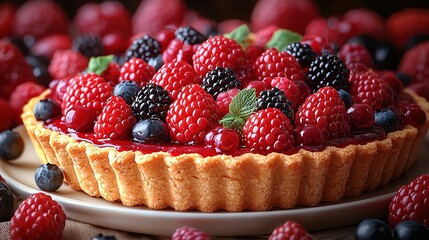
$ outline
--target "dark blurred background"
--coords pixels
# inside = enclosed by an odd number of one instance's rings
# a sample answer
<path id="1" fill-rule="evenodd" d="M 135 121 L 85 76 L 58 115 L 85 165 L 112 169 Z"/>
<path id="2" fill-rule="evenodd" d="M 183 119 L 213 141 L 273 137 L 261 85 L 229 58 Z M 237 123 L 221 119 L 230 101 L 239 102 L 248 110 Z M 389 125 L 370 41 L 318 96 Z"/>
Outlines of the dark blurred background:
<path id="1" fill-rule="evenodd" d="M 371 9 L 377 12 L 384 17 L 388 16 L 392 13 L 399 10 L 407 8 L 429 8 L 429 0 L 356 0 L 313 0 L 318 4 L 322 16 L 340 15 L 349 9 L 363 7 Z M 251 11 L 258 0 L 184 0 L 188 8 L 195 10 L 204 16 L 216 21 L 220 21 L 225 19 L 234 18 L 241 19 L 246 21 L 250 20 Z M 101 2 L 104 0 L 95 0 L 91 1 L 79 0 L 57 0 L 64 8 L 70 16 L 73 16 L 79 7 L 85 3 L 90 2 Z M 129 9 L 132 14 L 138 6 L 141 0 L 130 0 L 126 1 L 120 1 Z M 26 1 L 24 0 L 14 0 L 13 2 L 19 4 Z"/>

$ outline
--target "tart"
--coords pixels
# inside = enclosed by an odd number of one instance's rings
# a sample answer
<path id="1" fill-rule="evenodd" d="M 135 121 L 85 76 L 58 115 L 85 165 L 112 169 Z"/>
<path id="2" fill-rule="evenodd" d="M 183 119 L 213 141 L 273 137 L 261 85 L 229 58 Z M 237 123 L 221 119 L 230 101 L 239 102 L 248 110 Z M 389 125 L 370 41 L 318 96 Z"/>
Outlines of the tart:
<path id="1" fill-rule="evenodd" d="M 288 209 L 298 205 L 313 206 L 325 201 L 334 202 L 382 187 L 411 168 L 429 126 L 429 104 L 410 90 L 402 88 L 396 91 L 373 70 L 356 62 L 344 64 L 335 54 L 315 56 L 310 66 L 301 66 L 299 56 L 273 49 L 264 50 L 251 64 L 244 50 L 235 40 L 220 36 L 207 39 L 199 35 L 186 44 L 196 45 L 191 59 L 185 57 L 166 63 L 157 71 L 145 61 L 129 52 L 142 46 L 132 46 L 125 55 L 125 62 L 120 68 L 120 75 L 114 82 L 104 75 L 111 64 L 99 72 L 84 73 L 62 80 L 38 97 L 31 99 L 25 107 L 21 117 L 38 155 L 43 163 L 57 164 L 62 170 L 67 183 L 73 190 L 80 190 L 93 197 L 99 197 L 128 206 L 144 205 L 152 209 L 172 208 L 178 211 L 198 210 L 204 212 L 223 210 L 234 212 L 247 210 L 262 211 L 274 208 Z M 60 113 L 49 118 L 39 119 L 37 105 L 47 99 L 61 108 Z M 121 95 L 118 85 L 139 86 L 134 96 Z M 342 68 L 335 79 L 320 78 L 320 73 L 330 69 Z M 272 70 L 268 65 L 280 59 L 283 68 Z M 370 93 L 364 86 L 373 84 L 377 89 Z M 324 69 L 317 69 L 321 61 L 328 61 Z M 130 72 L 136 65 L 143 73 Z M 59 87 L 61 81 L 66 81 L 65 90 Z M 93 125 L 85 126 L 86 116 Z M 79 114 L 83 117 L 76 123 Z M 392 127 L 392 113 L 395 121 Z"/>

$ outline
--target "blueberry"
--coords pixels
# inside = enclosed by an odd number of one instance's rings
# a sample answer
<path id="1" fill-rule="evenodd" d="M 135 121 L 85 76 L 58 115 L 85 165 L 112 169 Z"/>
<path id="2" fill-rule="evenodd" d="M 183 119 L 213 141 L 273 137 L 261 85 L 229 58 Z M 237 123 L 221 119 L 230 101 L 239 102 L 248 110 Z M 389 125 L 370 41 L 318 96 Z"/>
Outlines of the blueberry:
<path id="1" fill-rule="evenodd" d="M 428 34 L 422 33 L 424 34 L 418 34 L 410 38 L 406 43 L 404 49 L 407 50 L 408 50 L 420 44 L 421 43 L 429 40 L 429 34 Z"/>
<path id="2" fill-rule="evenodd" d="M 150 58 L 148 62 L 148 65 L 152 66 L 155 70 L 156 71 L 157 71 L 162 67 L 164 63 L 162 59 L 162 55 L 160 53 L 159 55 L 153 58 Z"/>
<path id="3" fill-rule="evenodd" d="M 369 35 L 359 35 L 354 37 L 353 37 L 348 40 L 348 43 L 357 43 L 364 46 L 365 47 L 369 50 L 372 55 L 380 44 L 378 40 L 373 37 Z"/>
<path id="4" fill-rule="evenodd" d="M 393 235 L 395 240 L 410 240 L 425 239 L 429 239 L 429 229 L 427 228 L 422 224 L 418 222 L 409 220 L 410 221 L 405 221 L 398 223 L 395 227 L 393 231 Z"/>
<path id="5" fill-rule="evenodd" d="M 136 82 L 132 81 L 122 81 L 122 82 L 116 85 L 113 92 L 113 95 L 121 97 L 125 100 L 127 104 L 131 105 L 140 89 L 139 85 Z"/>
<path id="6" fill-rule="evenodd" d="M 36 105 L 34 109 L 34 114 L 36 119 L 40 121 L 43 121 L 57 117 L 61 115 L 61 108 L 57 103 L 50 99 L 44 99 L 39 101 Z"/>
<path id="7" fill-rule="evenodd" d="M 46 191 L 55 191 L 60 188 L 63 183 L 64 179 L 64 177 L 63 173 L 60 168 L 56 165 L 48 163 L 47 164 L 43 164 L 39 166 L 36 170 L 35 175 L 35 182 L 36 184 L 41 190 Z"/>
<path id="8" fill-rule="evenodd" d="M 98 234 L 98 235 L 92 238 L 91 240 L 115 240 L 117 239 L 113 236 L 106 236 L 102 234 Z"/>
<path id="9" fill-rule="evenodd" d="M 135 141 L 142 142 L 163 142 L 167 140 L 168 138 L 168 129 L 166 124 L 161 120 L 157 118 L 150 118 L 139 121 L 133 128 L 132 135 Z"/>
<path id="10" fill-rule="evenodd" d="M 26 62 L 31 66 L 33 71 L 33 75 L 40 84 L 46 87 L 49 87 L 49 83 L 51 82 L 52 78 L 48 70 L 49 63 L 49 59 L 47 57 L 43 56 L 37 56 L 30 55 L 26 56 Z"/>
<path id="11" fill-rule="evenodd" d="M 14 199 L 13 194 L 11 190 L 8 185 L 4 182 L 0 182 L 0 222 L 9 221 L 11 218 L 13 214 L 14 204 Z"/>
<path id="12" fill-rule="evenodd" d="M 12 160 L 17 158 L 23 153 L 24 147 L 24 142 L 22 138 L 19 133 L 8 130 L 5 131 L 0 133 L 0 158 L 2 158 L 6 160 Z"/>
<path id="13" fill-rule="evenodd" d="M 356 227 L 355 232 L 355 239 L 358 240 L 392 240 L 392 232 L 389 226 L 384 222 L 378 219 L 367 219 L 363 221 Z"/>
<path id="14" fill-rule="evenodd" d="M 338 92 L 347 109 L 353 104 L 353 101 L 351 95 L 346 91 L 342 89 L 339 89 Z"/>
<path id="15" fill-rule="evenodd" d="M 404 86 L 407 86 L 411 84 L 412 80 L 410 76 L 406 74 L 401 72 L 397 72 L 396 75 L 397 78 L 401 81 Z"/>
<path id="16" fill-rule="evenodd" d="M 375 50 L 374 54 L 373 55 L 374 62 L 377 69 L 389 69 L 394 70 L 396 69 L 401 57 L 401 53 L 390 43 L 383 43 L 378 46 Z"/>
<path id="17" fill-rule="evenodd" d="M 399 121 L 397 116 L 395 112 L 390 109 L 386 108 L 375 113 L 375 125 L 380 127 L 383 128 L 386 133 L 392 132 L 396 130 L 398 130 L 397 129 L 399 125 Z"/>

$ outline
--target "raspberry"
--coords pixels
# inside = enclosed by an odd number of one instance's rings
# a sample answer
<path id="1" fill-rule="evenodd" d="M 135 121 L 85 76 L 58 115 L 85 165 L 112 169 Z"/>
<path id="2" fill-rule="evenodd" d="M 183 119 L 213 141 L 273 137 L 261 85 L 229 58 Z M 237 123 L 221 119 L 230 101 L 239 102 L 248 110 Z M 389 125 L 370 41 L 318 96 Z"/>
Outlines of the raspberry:
<path id="1" fill-rule="evenodd" d="M 33 82 L 27 82 L 17 86 L 11 94 L 9 102 L 15 113 L 15 120 L 19 123 L 21 122 L 20 115 L 22 113 L 22 109 L 23 107 L 30 99 L 39 95 L 46 89 L 45 87 L 40 85 Z"/>
<path id="2" fill-rule="evenodd" d="M 217 66 L 220 66 L 224 68 L 230 68 L 238 75 L 247 63 L 246 53 L 238 43 L 234 40 L 227 38 L 223 36 L 216 36 L 210 38 L 199 46 L 196 52 L 193 56 L 193 65 L 195 70 L 197 74 L 201 76 L 206 76 L 207 72 L 213 69 Z"/>
<path id="3" fill-rule="evenodd" d="M 24 57 L 20 50 L 14 45 L 10 43 L 0 39 L 0 97 L 8 100 L 10 95 L 17 86 L 25 82 L 34 82 L 35 80 L 33 76 L 32 71 L 30 67 L 26 62 Z"/>
<path id="4" fill-rule="evenodd" d="M 204 240 L 208 240 L 210 239 L 208 235 L 205 233 L 195 228 L 187 227 L 182 227 L 177 229 L 176 229 L 172 236 L 172 240 L 188 240 L 193 239 Z"/>
<path id="5" fill-rule="evenodd" d="M 38 39 L 31 48 L 31 54 L 35 56 L 44 56 L 48 58 L 48 59 L 52 59 L 53 56 L 56 51 L 70 49 L 72 46 L 72 40 L 69 35 L 63 34 L 53 34 L 55 35 L 51 35 Z"/>
<path id="6" fill-rule="evenodd" d="M 262 53 L 256 60 L 253 65 L 253 70 L 256 76 L 260 81 L 267 77 L 272 77 L 270 78 L 279 77 L 286 77 L 292 80 L 304 80 L 305 76 L 304 72 L 300 64 L 296 60 L 293 56 L 285 52 L 279 52 L 275 49 L 271 48 Z"/>
<path id="7" fill-rule="evenodd" d="M 373 69 L 374 65 L 371 54 L 364 46 L 357 43 L 346 43 L 346 44 L 342 46 L 338 54 L 338 55 L 346 65 L 347 65 L 355 63 L 361 63 Z"/>
<path id="8" fill-rule="evenodd" d="M 125 60 L 127 61 L 133 58 L 140 58 L 146 61 L 147 62 L 152 58 L 156 57 L 157 55 L 161 53 L 161 46 L 159 42 L 155 39 L 151 37 L 148 35 L 144 35 L 143 37 L 135 39 L 129 47 L 127 51 L 125 53 Z"/>
<path id="9" fill-rule="evenodd" d="M 260 110 L 253 114 L 247 119 L 243 128 L 243 133 L 246 144 L 249 148 L 270 152 L 280 152 L 288 150 L 294 146 L 293 127 L 285 114 L 283 114 L 281 110 L 276 108 L 265 108 L 267 109 Z"/>
<path id="10" fill-rule="evenodd" d="M 349 80 L 349 71 L 344 64 L 341 59 L 334 55 L 327 54 L 323 54 L 315 59 L 310 66 L 307 74 L 309 83 L 314 92 L 323 87 L 331 86 L 338 90 L 339 89 L 343 89 L 347 91 L 350 85 Z"/>
<path id="11" fill-rule="evenodd" d="M 354 36 L 361 35 L 368 35 L 380 40 L 384 40 L 386 32 L 386 28 L 384 20 L 380 15 L 373 11 L 368 9 L 362 8 L 356 8 L 358 9 L 353 9 L 346 12 L 343 16 L 343 20 L 351 24 L 353 30 Z"/>
<path id="12" fill-rule="evenodd" d="M 123 139 L 128 139 L 131 135 L 131 131 L 136 122 L 136 120 L 130 108 L 122 97 L 112 96 L 107 102 L 98 118 L 94 126 L 94 132 L 98 138 Z"/>
<path id="13" fill-rule="evenodd" d="M 283 91 L 275 87 L 269 90 L 262 91 L 257 99 L 256 104 L 257 110 L 259 110 L 269 108 L 276 108 L 281 110 L 289 119 L 292 123 L 294 120 L 294 112 L 291 106 L 292 104 Z"/>
<path id="14" fill-rule="evenodd" d="M 234 73 L 231 69 L 227 68 L 220 67 L 216 67 L 208 72 L 203 79 L 202 84 L 203 89 L 208 93 L 212 95 L 215 100 L 221 92 L 229 91 L 227 90 L 235 88 L 241 89 L 241 81 L 237 79 L 236 75 Z"/>
<path id="15" fill-rule="evenodd" d="M 51 75 L 53 79 L 60 79 L 68 77 L 74 75 L 83 71 L 88 67 L 88 59 L 80 53 L 70 50 L 62 50 L 60 51 L 56 51 L 53 56 L 49 66 L 48 70 Z"/>
<path id="16" fill-rule="evenodd" d="M 285 51 L 295 57 L 296 59 L 300 64 L 303 68 L 309 67 L 311 63 L 314 59 L 316 56 L 315 52 L 312 49 L 309 44 L 304 43 L 304 44 L 297 42 L 288 45 Z"/>
<path id="17" fill-rule="evenodd" d="M 0 4 L 0 16 L 2 16 L 0 20 L 0 38 L 1 38 L 12 35 L 12 27 L 13 21 L 17 8 L 17 7 L 14 3 L 10 2 L 4 2 Z"/>
<path id="18" fill-rule="evenodd" d="M 401 11 L 398 11 L 391 15 L 389 17 L 386 22 L 388 32 L 390 37 L 393 42 L 398 48 L 402 48 L 406 43 L 409 40 L 414 36 L 420 34 L 429 33 L 429 9 L 423 9 L 409 8 Z"/>
<path id="19" fill-rule="evenodd" d="M 171 104 L 167 114 L 166 121 L 170 130 L 170 136 L 172 140 L 181 143 L 203 143 L 206 133 L 211 130 L 213 126 L 217 123 L 220 118 L 220 112 L 212 96 L 206 93 L 202 87 L 196 84 L 191 84 L 183 87 L 176 100 Z"/>
<path id="20" fill-rule="evenodd" d="M 110 62 L 107 67 L 102 73 L 101 76 L 107 81 L 111 83 L 115 84 L 119 82 L 120 73 L 120 69 L 118 64 L 111 62 Z"/>
<path id="21" fill-rule="evenodd" d="M 393 93 L 392 89 L 389 84 L 382 80 L 377 73 L 376 73 L 371 70 L 366 71 L 353 72 L 350 76 L 350 83 L 351 81 L 350 93 L 355 103 L 365 103 L 371 106 L 374 110 L 378 110 L 382 108 L 390 105 L 393 101 Z"/>
<path id="22" fill-rule="evenodd" d="M 168 92 L 160 86 L 153 84 L 147 84 L 139 91 L 131 106 L 131 108 L 135 116 L 140 119 L 154 118 L 158 118 L 164 120 L 166 116 L 168 108 L 171 102 L 171 98 L 169 96 Z"/>
<path id="23" fill-rule="evenodd" d="M 192 64 L 192 57 L 197 50 L 199 46 L 199 44 L 192 45 L 185 43 L 178 39 L 174 39 L 169 42 L 169 43 L 166 49 L 163 53 L 162 55 L 162 59 L 164 63 L 167 63 L 175 61 L 184 61 L 190 64 Z"/>
<path id="24" fill-rule="evenodd" d="M 278 89 L 282 90 L 287 98 L 291 103 L 292 108 L 295 110 L 299 107 L 298 103 L 300 95 L 300 91 L 295 81 L 289 80 L 288 78 L 284 77 L 276 77 L 270 80 L 268 84 L 272 87 L 278 88 Z M 270 79 L 265 79 L 268 80 Z"/>
<path id="25" fill-rule="evenodd" d="M 317 55 L 321 55 L 323 53 L 321 52 L 332 51 L 330 44 L 327 38 L 323 35 L 317 35 L 307 34 L 305 35 L 304 35 L 301 41 L 302 44 L 308 44 Z"/>
<path id="26" fill-rule="evenodd" d="M 309 96 L 301 106 L 296 114 L 296 118 L 295 123 L 296 127 L 311 125 L 316 125 L 322 128 L 326 128 L 331 139 L 346 137 L 350 135 L 350 127 L 348 121 L 348 115 L 344 103 L 341 99 L 339 93 L 332 87 L 323 87 L 313 94 Z"/>
<path id="27" fill-rule="evenodd" d="M 395 195 L 391 201 L 389 205 L 389 222 L 392 227 L 396 226 L 400 222 L 407 220 L 413 220 L 419 222 L 428 228 L 429 228 L 429 204 L 428 206 L 429 198 L 429 175 L 423 174 L 418 177 L 411 182 L 407 185 L 402 186 Z"/>
<path id="28" fill-rule="evenodd" d="M 172 29 L 168 27 L 166 27 L 157 32 L 155 36 L 155 39 L 160 43 L 161 47 L 161 51 L 164 52 L 168 45 L 170 41 L 171 41 L 176 38 L 175 37 L 174 29 Z"/>
<path id="29" fill-rule="evenodd" d="M 82 106 L 93 112 L 94 116 L 98 116 L 101 112 L 105 105 L 108 98 L 112 95 L 113 89 L 103 78 L 95 74 L 81 74 L 83 75 L 78 75 L 70 80 L 63 98 L 61 105 L 63 116 L 74 106 Z"/>
<path id="30" fill-rule="evenodd" d="M 61 206 L 48 195 L 41 192 L 33 194 L 22 202 L 19 206 L 11 220 L 10 227 L 10 234 L 12 240 L 19 239 L 62 239 L 63 230 L 65 226 L 66 216 Z"/>
<path id="31" fill-rule="evenodd" d="M 201 84 L 201 79 L 196 75 L 195 71 L 191 65 L 186 62 L 182 61 L 177 61 L 179 62 L 174 62 L 163 65 L 157 73 L 153 77 L 150 81 L 150 83 L 153 83 L 163 87 L 164 89 L 168 91 L 172 99 L 176 99 L 182 87 L 191 84 Z"/>
<path id="32" fill-rule="evenodd" d="M 68 34 L 69 27 L 69 23 L 66 14 L 60 5 L 54 1 L 46 1 L 39 0 L 27 2 L 20 7 L 16 13 L 13 28 L 14 34 L 18 36 L 22 36 L 29 35 L 38 38 L 55 34 Z"/>
<path id="33" fill-rule="evenodd" d="M 411 49 L 406 52 L 401 59 L 398 67 L 398 71 L 406 74 L 411 77 L 414 83 L 424 83 L 429 77 L 429 41 L 427 41 L 418 45 Z"/>
<path id="34" fill-rule="evenodd" d="M 253 45 L 264 48 L 271 38 L 276 31 L 280 29 L 279 28 L 277 25 L 269 25 L 263 28 L 262 28 L 255 33 L 255 39 Z"/>
<path id="35" fill-rule="evenodd" d="M 216 99 L 216 103 L 218 106 L 220 110 L 221 114 L 221 116 L 225 116 L 229 111 L 229 106 L 231 102 L 232 99 L 237 95 L 240 90 L 235 88 L 234 88 L 224 92 L 220 93 L 217 97 Z"/>
<path id="36" fill-rule="evenodd" d="M 268 239 L 271 240 L 294 239 L 305 240 L 311 240 L 312 238 L 308 233 L 299 223 L 292 221 L 286 221 L 283 225 L 275 229 L 269 237 Z"/>
<path id="37" fill-rule="evenodd" d="M 120 71 L 120 75 L 119 79 L 122 80 L 131 80 L 137 83 L 142 87 L 148 83 L 155 73 L 155 69 L 151 66 L 146 63 L 143 59 L 139 58 L 132 58 L 132 59 L 128 61 L 121 67 Z"/>

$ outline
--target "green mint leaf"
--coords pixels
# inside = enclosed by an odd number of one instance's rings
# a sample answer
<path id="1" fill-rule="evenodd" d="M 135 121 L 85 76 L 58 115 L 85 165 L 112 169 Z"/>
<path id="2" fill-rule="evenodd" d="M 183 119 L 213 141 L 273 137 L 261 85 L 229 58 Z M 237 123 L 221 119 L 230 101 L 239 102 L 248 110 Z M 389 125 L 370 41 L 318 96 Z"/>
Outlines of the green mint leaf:
<path id="1" fill-rule="evenodd" d="M 279 51 L 284 51 L 287 46 L 288 45 L 295 42 L 300 42 L 302 38 L 303 37 L 299 34 L 285 29 L 280 29 L 276 31 L 266 45 L 266 49 L 272 48 L 276 48 Z"/>
<path id="2" fill-rule="evenodd" d="M 256 90 L 253 88 L 249 89 L 245 89 L 240 91 L 231 101 L 229 108 L 229 113 L 224 116 L 220 121 L 220 122 L 224 127 L 234 129 L 241 131 L 241 130 L 245 123 L 247 119 L 252 113 L 256 111 Z"/>
<path id="3" fill-rule="evenodd" d="M 108 56 L 92 57 L 91 57 L 88 65 L 87 72 L 90 73 L 94 73 L 100 75 L 106 70 L 109 64 L 112 60 L 113 59 L 113 55 L 106 55 Z"/>
<path id="4" fill-rule="evenodd" d="M 232 31 L 232 32 L 224 34 L 224 36 L 228 38 L 233 39 L 244 48 L 245 48 L 249 45 L 248 38 L 248 37 L 250 33 L 250 29 L 246 24 L 242 24 L 244 25 L 241 25 Z"/>

